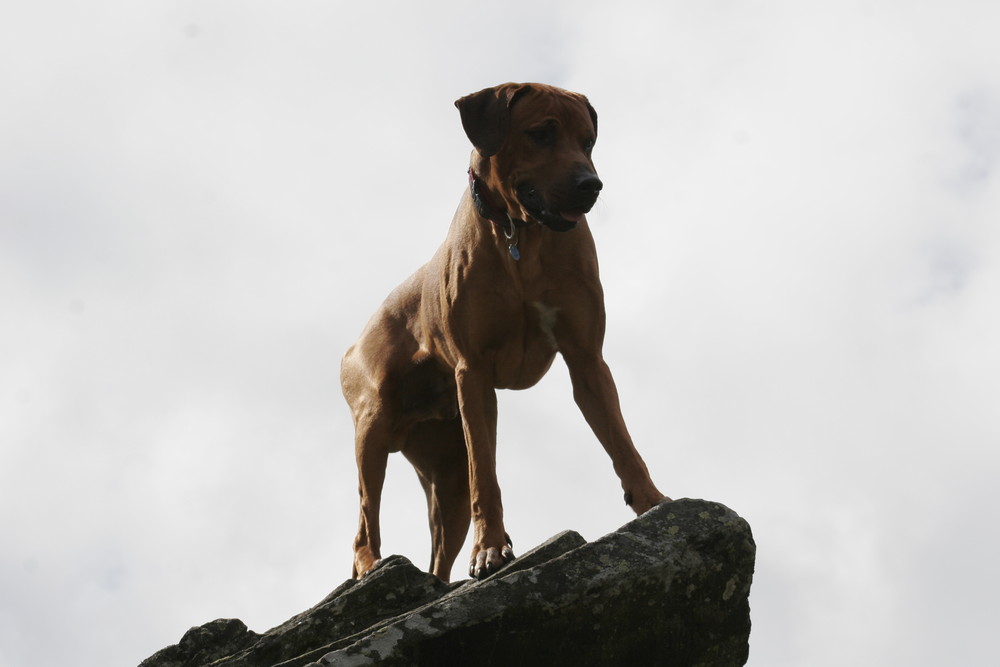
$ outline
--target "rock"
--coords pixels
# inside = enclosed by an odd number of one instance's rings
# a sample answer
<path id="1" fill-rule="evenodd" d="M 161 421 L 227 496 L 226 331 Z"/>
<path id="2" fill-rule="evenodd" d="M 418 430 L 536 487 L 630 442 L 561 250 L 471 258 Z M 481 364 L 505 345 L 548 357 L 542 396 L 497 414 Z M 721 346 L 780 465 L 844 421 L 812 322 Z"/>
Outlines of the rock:
<path id="1" fill-rule="evenodd" d="M 192 628 L 185 633 L 178 644 L 165 648 L 141 663 L 140 667 L 151 665 L 158 667 L 191 667 L 206 665 L 253 645 L 260 636 L 248 629 L 244 623 L 237 619 L 219 619 L 198 627 Z"/>
<path id="2" fill-rule="evenodd" d="M 348 581 L 312 609 L 259 636 L 237 621 L 216 621 L 187 632 L 178 645 L 166 648 L 143 662 L 140 667 L 188 667 L 211 664 L 215 667 L 317 667 L 329 665 L 616 665 L 739 666 L 747 661 L 750 624 L 748 599 L 754 565 L 755 547 L 748 523 L 719 503 L 684 499 L 658 506 L 612 533 L 590 544 L 571 531 L 561 533 L 486 579 L 449 585 L 418 569 L 402 556 L 387 557 L 363 581 Z"/>

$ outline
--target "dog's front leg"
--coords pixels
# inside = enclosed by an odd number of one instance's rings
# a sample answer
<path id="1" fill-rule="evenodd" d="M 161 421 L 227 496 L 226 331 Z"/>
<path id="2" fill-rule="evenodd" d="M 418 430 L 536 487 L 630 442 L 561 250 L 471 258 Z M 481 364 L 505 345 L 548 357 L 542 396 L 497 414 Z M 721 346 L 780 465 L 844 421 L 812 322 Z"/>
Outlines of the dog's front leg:
<path id="1" fill-rule="evenodd" d="M 495 571 L 514 558 L 503 524 L 503 512 L 495 462 L 496 445 L 497 403 L 495 390 L 486 374 L 463 366 L 456 369 L 456 380 L 459 403 L 469 461 L 469 477 L 471 509 L 474 532 L 474 542 L 469 571 L 472 577 L 481 579 Z"/>
<path id="2" fill-rule="evenodd" d="M 586 420 L 610 457 L 625 494 L 625 501 L 637 514 L 641 514 L 666 498 L 656 487 L 650 478 L 647 467 L 633 444 L 622 415 L 617 389 L 610 370 L 600 354 L 585 353 L 566 357 L 574 393 L 574 398 Z"/>

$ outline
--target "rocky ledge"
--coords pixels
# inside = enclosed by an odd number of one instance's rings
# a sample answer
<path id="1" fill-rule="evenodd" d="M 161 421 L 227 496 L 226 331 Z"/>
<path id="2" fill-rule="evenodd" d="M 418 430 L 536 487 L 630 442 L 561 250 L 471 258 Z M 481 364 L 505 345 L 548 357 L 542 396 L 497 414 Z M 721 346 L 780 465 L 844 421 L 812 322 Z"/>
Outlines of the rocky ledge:
<path id="1" fill-rule="evenodd" d="M 385 559 L 362 581 L 347 580 L 315 607 L 260 635 L 236 619 L 217 620 L 187 631 L 178 644 L 165 648 L 141 663 L 140 667 L 300 667 L 372 665 L 521 665 L 597 665 L 740 666 L 747 661 L 750 624 L 748 599 L 754 566 L 755 546 L 749 525 L 729 508 L 710 501 L 683 499 L 658 506 L 610 534 L 589 544 L 575 531 L 561 533 L 484 580 L 446 584 L 397 555 Z"/>

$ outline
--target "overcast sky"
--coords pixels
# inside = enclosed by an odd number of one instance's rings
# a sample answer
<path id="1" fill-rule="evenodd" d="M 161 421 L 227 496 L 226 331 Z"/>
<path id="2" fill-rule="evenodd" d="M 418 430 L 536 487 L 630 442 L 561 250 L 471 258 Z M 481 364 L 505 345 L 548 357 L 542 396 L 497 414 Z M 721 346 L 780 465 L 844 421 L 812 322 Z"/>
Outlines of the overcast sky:
<path id="1" fill-rule="evenodd" d="M 0 665 L 130 665 L 179 639 L 189 626 L 236 616 L 260 633 L 314 604 L 350 575 L 357 503 L 352 424 L 338 384 L 339 358 L 385 295 L 438 247 L 464 189 L 469 149 L 453 100 L 504 81 L 543 81 L 587 94 L 601 117 L 595 161 L 606 188 L 589 218 L 598 244 L 609 316 L 606 348 L 633 437 L 665 494 L 719 500 L 750 520 L 759 549 L 752 593 L 751 666 L 982 665 L 995 658 L 1000 440 L 1000 5 L 990 0 L 604 2 L 185 2 L 8 2 L 0 19 Z M 537 388 L 500 395 L 499 471 L 508 528 L 519 554 L 565 528 L 595 540 L 630 519 L 610 463 L 573 404 L 565 367 L 558 362 Z M 429 565 L 423 493 L 404 459 L 392 458 L 383 507 L 384 550 Z"/>

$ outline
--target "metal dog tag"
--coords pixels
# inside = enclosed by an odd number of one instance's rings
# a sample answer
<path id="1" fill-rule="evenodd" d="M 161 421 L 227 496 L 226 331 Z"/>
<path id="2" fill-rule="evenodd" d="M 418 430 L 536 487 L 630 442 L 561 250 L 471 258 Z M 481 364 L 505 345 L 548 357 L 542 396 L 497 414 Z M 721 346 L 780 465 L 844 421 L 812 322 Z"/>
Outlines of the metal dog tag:
<path id="1" fill-rule="evenodd" d="M 515 261 L 519 261 L 520 257 L 520 253 L 518 247 L 512 244 L 508 246 L 508 248 L 511 255 Z"/>

